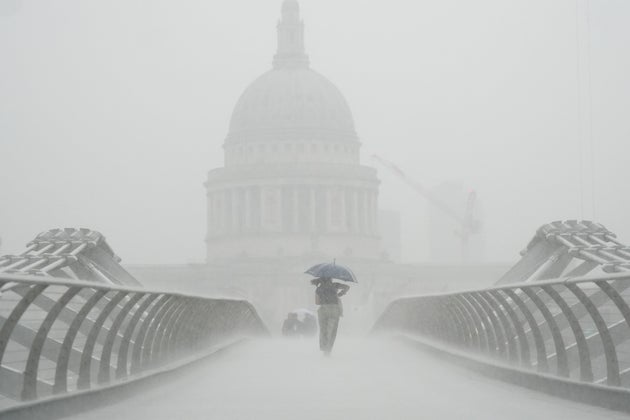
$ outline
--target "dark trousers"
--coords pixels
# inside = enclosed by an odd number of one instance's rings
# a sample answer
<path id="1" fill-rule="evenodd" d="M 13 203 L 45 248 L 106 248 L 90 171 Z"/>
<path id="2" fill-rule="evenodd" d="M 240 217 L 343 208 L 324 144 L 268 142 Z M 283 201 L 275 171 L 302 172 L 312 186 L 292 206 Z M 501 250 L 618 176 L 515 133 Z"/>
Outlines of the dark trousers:
<path id="1" fill-rule="evenodd" d="M 327 304 L 319 306 L 318 315 L 320 334 L 320 350 L 330 354 L 336 338 L 339 321 L 341 314 L 341 307 L 336 304 Z"/>

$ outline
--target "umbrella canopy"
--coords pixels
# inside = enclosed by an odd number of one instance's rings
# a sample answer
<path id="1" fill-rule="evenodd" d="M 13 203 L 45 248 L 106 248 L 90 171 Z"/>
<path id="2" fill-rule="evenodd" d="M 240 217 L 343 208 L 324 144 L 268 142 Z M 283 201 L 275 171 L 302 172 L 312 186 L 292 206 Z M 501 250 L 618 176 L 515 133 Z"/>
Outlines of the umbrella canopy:
<path id="1" fill-rule="evenodd" d="M 315 318 L 316 316 L 314 312 L 310 310 L 303 308 L 298 309 L 294 310 L 290 313 L 293 313 L 297 315 L 298 319 L 302 321 L 308 316 Z"/>
<path id="2" fill-rule="evenodd" d="M 317 277 L 331 278 L 349 282 L 353 282 L 357 283 L 356 277 L 350 268 L 342 265 L 339 265 L 333 262 L 334 263 L 321 263 L 314 266 L 308 269 L 305 273 Z"/>

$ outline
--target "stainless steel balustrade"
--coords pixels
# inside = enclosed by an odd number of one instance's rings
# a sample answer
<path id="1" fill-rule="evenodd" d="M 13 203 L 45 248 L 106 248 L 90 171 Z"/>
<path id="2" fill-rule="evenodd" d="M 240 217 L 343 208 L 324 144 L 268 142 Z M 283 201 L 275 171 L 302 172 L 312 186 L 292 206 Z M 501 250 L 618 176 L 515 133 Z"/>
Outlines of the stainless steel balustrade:
<path id="1" fill-rule="evenodd" d="M 0 274 L 0 409 L 21 400 L 30 400 L 123 380 L 184 357 L 203 354 L 212 346 L 235 335 L 266 334 L 266 329 L 253 307 L 247 301 L 209 298 L 135 288 L 117 287 L 101 283 L 70 281 L 20 275 Z"/>
<path id="2" fill-rule="evenodd" d="M 391 303 L 375 325 L 375 330 L 396 330 L 420 336 L 476 354 L 484 355 L 502 362 L 573 380 L 618 387 L 630 387 L 630 293 L 630 274 L 620 273 L 594 277 L 586 277 L 552 281 L 531 282 L 479 290 L 401 298 Z"/>

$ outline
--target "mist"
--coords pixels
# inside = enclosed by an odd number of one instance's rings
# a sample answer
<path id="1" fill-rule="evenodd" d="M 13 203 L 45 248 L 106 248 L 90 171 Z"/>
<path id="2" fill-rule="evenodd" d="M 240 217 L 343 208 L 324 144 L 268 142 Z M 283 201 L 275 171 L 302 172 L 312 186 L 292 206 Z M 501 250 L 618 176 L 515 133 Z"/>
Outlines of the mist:
<path id="1" fill-rule="evenodd" d="M 242 345 L 197 367 L 195 371 L 147 389 L 134 397 L 132 404 L 108 406 L 67 418 L 87 420 L 114 417 L 124 419 L 149 418 L 157 420 L 183 416 L 189 420 L 207 418 L 208 413 L 217 418 L 235 418 L 286 419 L 290 418 L 317 419 L 324 417 L 335 419 L 355 418 L 380 419 L 389 417 L 398 419 L 417 418 L 459 419 L 464 418 L 498 418 L 528 419 L 543 412 L 551 418 L 568 417 L 579 419 L 593 419 L 604 412 L 581 404 L 569 405 L 559 400 L 481 377 L 472 377 L 463 369 L 423 355 L 402 343 L 377 340 L 349 339 L 339 345 L 334 359 L 323 359 L 304 341 L 260 341 L 252 345 Z M 606 418 L 623 419 L 624 414 L 605 411 Z M 470 408 L 484 411 L 482 417 L 474 417 Z M 179 404 L 163 404 L 176 399 Z"/>
<path id="2" fill-rule="evenodd" d="M 629 411 L 630 361 L 630 276 L 630 197 L 626 193 L 630 124 L 630 3 L 622 0 L 411 1 L 253 0 L 218 2 L 195 0 L 0 0 L 0 415 L 36 415 L 58 418 L 305 418 L 530 418 L 544 414 L 553 418 L 622 418 L 612 410 Z"/>
<path id="3" fill-rule="evenodd" d="M 630 6 L 624 1 L 589 2 L 586 23 L 583 2 L 567 1 L 391 2 L 385 3 L 301 1 L 301 16 L 305 23 L 305 43 L 312 67 L 339 87 L 351 109 L 360 143 L 362 164 L 377 168 L 380 182 L 379 208 L 401 212 L 403 262 L 434 262 L 427 239 L 431 204 L 370 158 L 373 153 L 386 158 L 428 189 L 450 182 L 476 191 L 483 214 L 483 250 L 478 262 L 511 262 L 539 225 L 556 219 L 593 218 L 623 238 L 630 238 L 630 225 L 625 221 L 630 204 L 622 189 L 630 128 L 630 28 Z M 206 200 L 203 185 L 208 170 L 223 166 L 223 147 L 233 107 L 247 85 L 270 67 L 275 47 L 279 5 L 277 1 L 202 2 L 76 1 L 10 1 L 0 4 L 0 182 L 4 193 L 0 213 L 0 233 L 3 253 L 19 251 L 36 233 L 53 227 L 86 226 L 104 232 L 125 263 L 184 263 L 205 261 Z"/>

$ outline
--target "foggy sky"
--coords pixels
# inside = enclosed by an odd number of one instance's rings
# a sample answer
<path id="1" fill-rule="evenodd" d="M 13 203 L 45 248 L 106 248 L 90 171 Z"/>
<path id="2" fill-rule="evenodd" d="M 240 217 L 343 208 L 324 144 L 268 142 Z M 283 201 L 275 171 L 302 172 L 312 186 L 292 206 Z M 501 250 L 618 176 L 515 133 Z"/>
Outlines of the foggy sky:
<path id="1" fill-rule="evenodd" d="M 276 40 L 275 26 L 280 14 L 281 0 L 201 1 L 76 0 L 38 1 L 3 0 L 0 4 L 0 228 L 3 253 L 16 253 L 39 232 L 54 227 L 88 227 L 101 231 L 126 263 L 178 263 L 204 260 L 206 201 L 202 184 L 209 169 L 223 165 L 222 147 L 232 109 L 245 87 L 270 67 Z M 310 65 L 337 85 L 348 100 L 363 147 L 363 163 L 371 165 L 372 152 L 390 159 L 427 187 L 452 179 L 476 190 L 483 207 L 487 261 L 513 261 L 541 223 L 561 219 L 592 217 L 591 203 L 582 206 L 580 188 L 578 97 L 591 109 L 593 156 L 584 159 L 594 167 L 594 218 L 630 243 L 630 199 L 626 187 L 630 117 L 630 5 L 626 0 L 590 1 L 590 40 L 581 52 L 590 52 L 590 101 L 578 83 L 577 34 L 585 29 L 576 24 L 576 2 L 556 0 L 401 1 L 375 2 L 319 0 L 300 1 Z M 401 210 L 405 227 L 404 258 L 411 261 L 426 259 L 424 200 L 380 167 L 381 208 Z"/>

